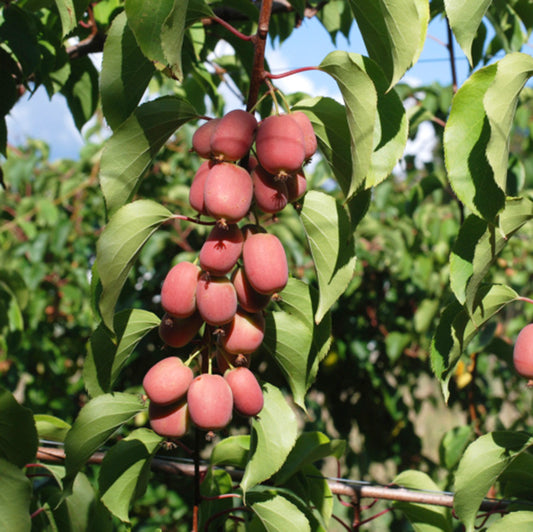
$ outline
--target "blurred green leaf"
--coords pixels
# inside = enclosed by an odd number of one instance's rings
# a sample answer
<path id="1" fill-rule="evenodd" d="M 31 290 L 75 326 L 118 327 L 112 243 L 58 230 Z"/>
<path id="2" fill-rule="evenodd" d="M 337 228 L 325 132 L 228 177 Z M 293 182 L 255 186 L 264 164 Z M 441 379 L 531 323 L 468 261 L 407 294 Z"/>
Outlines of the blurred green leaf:
<path id="1" fill-rule="evenodd" d="M 2 488 L 0 491 L 0 529 L 11 532 L 28 532 L 33 529 L 30 514 L 30 508 L 32 496 L 32 488 L 30 479 L 26 476 L 22 470 L 12 463 L 0 458 L 0 467 L 2 482 Z"/>

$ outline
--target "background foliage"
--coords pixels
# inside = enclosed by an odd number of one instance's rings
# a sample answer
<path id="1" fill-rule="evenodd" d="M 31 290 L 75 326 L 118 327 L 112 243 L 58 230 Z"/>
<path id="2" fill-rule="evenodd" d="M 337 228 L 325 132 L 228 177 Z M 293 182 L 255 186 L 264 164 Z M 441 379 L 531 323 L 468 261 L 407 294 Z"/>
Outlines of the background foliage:
<path id="1" fill-rule="evenodd" d="M 353 513 L 333 500 L 320 474 L 338 477 L 335 458 L 340 459 L 342 477 L 431 490 L 454 490 L 456 520 L 448 510 L 423 511 L 414 503 L 381 504 L 362 517 L 394 508 L 374 523 L 377 530 L 468 529 L 531 529 L 531 392 L 512 369 L 512 342 L 522 327 L 533 320 L 531 304 L 533 172 L 531 115 L 533 58 L 522 52 L 533 28 L 532 1 L 481 1 L 476 10 L 460 1 L 298 2 L 275 3 L 268 38 L 284 41 L 303 16 L 317 16 L 333 39 L 358 24 L 369 57 L 337 51 L 324 58 L 319 69 L 337 81 L 344 102 L 298 93 L 284 95 L 294 108 L 304 110 L 313 122 L 321 155 L 308 172 L 309 192 L 301 208 L 284 211 L 276 221 L 262 220 L 285 244 L 293 277 L 280 302 L 270 307 L 267 321 L 270 334 L 252 366 L 265 384 L 266 410 L 251 426 L 242 419 L 213 442 L 202 442 L 204 460 L 246 470 L 237 489 L 227 472 L 212 468 L 203 481 L 199 529 L 284 530 L 298 522 L 298 530 L 336 530 L 332 513 L 349 521 Z M 188 457 L 184 448 L 167 450 L 148 426 L 140 386 L 146 370 L 166 354 L 155 329 L 162 314 L 157 295 L 170 265 L 196 255 L 209 229 L 174 218 L 173 213 L 192 216 L 187 189 L 200 162 L 188 149 L 199 116 L 224 114 L 223 78 L 230 78 L 245 99 L 253 82 L 253 46 L 207 18 L 222 17 L 244 34 L 256 33 L 260 6 L 253 2 L 102 1 L 98 3 L 20 0 L 0 7 L 0 112 L 6 116 L 23 92 L 43 85 L 49 94 L 64 93 L 78 128 L 96 116 L 96 130 L 105 122 L 113 134 L 102 146 L 88 138 L 78 160 L 48 161 L 48 146 L 36 139 L 21 147 L 7 146 L 5 121 L 0 123 L 3 180 L 0 237 L 0 425 L 8 428 L 0 441 L 0 469 L 7 495 L 0 495 L 0 528 L 12 530 L 190 530 L 194 479 L 149 472 L 152 456 Z M 400 80 L 420 54 L 430 19 L 445 16 L 473 71 L 462 87 L 424 86 L 413 89 Z M 422 122 L 429 121 L 438 140 L 432 162 L 418 168 L 411 157 L 394 166 Z M 475 521 L 481 500 L 489 494 L 518 500 L 508 515 Z M 39 440 L 64 442 L 67 458 L 65 465 L 33 465 Z M 246 525 L 208 519 L 244 503 Z M 215 72 L 210 53 L 221 38 L 233 45 L 236 54 L 218 58 Z M 105 445 L 109 451 L 102 465 L 84 465 L 90 455 Z M 98 73 L 87 54 L 104 49 L 102 72 Z M 272 100 L 266 97 L 257 108 L 261 117 L 272 113 Z M 207 497 L 238 491 L 245 501 Z M 118 259 L 109 251 L 126 242 Z M 183 443 L 194 447 L 192 433 Z"/>

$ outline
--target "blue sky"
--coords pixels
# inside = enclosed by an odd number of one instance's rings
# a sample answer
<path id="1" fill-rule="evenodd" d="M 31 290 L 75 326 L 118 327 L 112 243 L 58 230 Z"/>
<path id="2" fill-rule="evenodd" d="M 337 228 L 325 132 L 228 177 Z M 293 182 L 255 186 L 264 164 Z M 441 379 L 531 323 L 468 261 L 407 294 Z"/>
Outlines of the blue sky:
<path id="1" fill-rule="evenodd" d="M 56 95 L 50 102 L 44 89 L 40 89 L 30 98 L 25 98 L 13 108 L 7 121 L 9 142 L 15 145 L 23 144 L 26 138 L 43 138 L 51 145 L 51 160 L 63 157 L 75 158 L 84 141 L 74 124 L 62 95 Z M 317 20 L 305 18 L 300 28 L 296 29 L 291 37 L 280 46 L 268 46 L 267 58 L 274 74 L 300 67 L 318 65 L 328 53 L 336 49 L 365 54 L 365 48 L 356 26 L 353 27 L 348 41 L 339 35 L 335 46 L 331 41 L 330 36 Z M 452 82 L 447 50 L 436 41 L 446 42 L 446 25 L 438 19 L 431 22 L 428 32 L 433 38 L 428 38 L 419 62 L 405 76 L 411 83 L 424 84 L 435 81 L 445 84 Z M 282 90 L 294 90 L 294 86 L 313 95 L 322 95 L 335 96 L 338 92 L 334 81 L 326 74 L 319 72 L 309 72 L 275 81 Z M 455 45 L 459 83 L 465 80 L 468 75 L 468 64 L 458 46 Z"/>

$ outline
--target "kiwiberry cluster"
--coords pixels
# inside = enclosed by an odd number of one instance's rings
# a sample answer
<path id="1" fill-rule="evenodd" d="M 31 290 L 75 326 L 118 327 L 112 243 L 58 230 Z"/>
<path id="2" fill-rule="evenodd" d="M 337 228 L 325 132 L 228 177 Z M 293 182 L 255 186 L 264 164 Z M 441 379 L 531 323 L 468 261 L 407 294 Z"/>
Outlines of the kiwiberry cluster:
<path id="1" fill-rule="evenodd" d="M 189 195 L 190 205 L 202 216 L 213 218 L 213 227 L 199 253 L 197 264 L 185 261 L 178 263 L 168 273 L 162 285 L 161 304 L 165 312 L 159 328 L 160 337 L 170 347 L 182 347 L 192 341 L 205 323 L 204 346 L 199 350 L 209 363 L 201 365 L 204 372 L 194 377 L 192 370 L 177 357 L 168 357 L 155 364 L 144 377 L 143 386 L 150 401 L 149 416 L 153 430 L 166 437 L 179 438 L 186 432 L 190 421 L 200 429 L 217 431 L 231 422 L 233 410 L 244 416 L 256 416 L 263 407 L 262 390 L 254 374 L 248 369 L 251 355 L 262 343 L 265 330 L 264 310 L 274 296 L 284 289 L 288 280 L 288 266 L 285 251 L 279 239 L 259 225 L 242 222 L 254 209 L 273 215 L 303 196 L 307 186 L 303 166 L 316 151 L 317 142 L 310 120 L 301 112 L 271 116 L 258 123 L 253 114 L 240 110 L 233 110 L 221 118 L 211 119 L 197 129 L 192 139 L 193 151 L 205 159 L 194 176 Z"/>

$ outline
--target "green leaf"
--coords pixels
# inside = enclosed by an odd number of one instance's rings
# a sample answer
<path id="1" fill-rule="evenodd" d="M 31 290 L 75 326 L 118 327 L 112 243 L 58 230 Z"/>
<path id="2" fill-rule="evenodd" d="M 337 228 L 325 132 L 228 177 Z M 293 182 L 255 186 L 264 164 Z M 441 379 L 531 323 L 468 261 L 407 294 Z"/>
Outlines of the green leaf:
<path id="1" fill-rule="evenodd" d="M 318 370 L 318 365 L 327 353 L 331 340 L 330 334 L 331 322 L 329 315 L 316 327 L 313 319 L 317 306 L 315 294 L 308 285 L 301 281 L 290 278 L 288 284 L 281 294 L 282 298 L 278 305 L 280 309 L 269 313 L 266 317 L 267 322 L 265 338 L 262 347 L 271 355 L 282 370 L 290 386 L 296 404 L 305 409 L 304 401 L 305 393 L 314 381 Z"/>
<path id="2" fill-rule="evenodd" d="M 102 156 L 100 174 L 100 183 L 106 202 L 107 209 L 110 215 L 123 205 L 131 200 L 138 187 L 143 174 L 159 150 L 173 133 L 186 122 L 196 117 L 196 112 L 186 100 L 175 96 L 164 96 L 153 101 L 148 102 L 138 107 L 130 117 L 118 127 L 111 138 L 107 140 Z"/>
<path id="3" fill-rule="evenodd" d="M 303 199 L 303 208 L 300 214 L 309 244 L 317 273 L 319 290 L 319 303 L 315 315 L 315 321 L 318 325 L 325 315 L 345 290 L 353 276 L 356 261 L 354 244 L 349 216 L 345 209 L 332 196 L 316 191 L 309 191 Z"/>
<path id="4" fill-rule="evenodd" d="M 26 476 L 22 470 L 12 463 L 0 458 L 0 467 L 2 483 L 2 489 L 0 489 L 0 530 L 12 532 L 29 532 L 32 528 L 30 513 L 30 507 L 32 496 L 32 488 L 30 479 Z"/>
<path id="5" fill-rule="evenodd" d="M 221 495 L 234 492 L 233 481 L 229 473 L 222 469 L 209 468 L 206 473 L 200 485 L 200 493 L 202 497 L 199 509 L 199 517 L 198 530 L 215 530 L 217 524 L 223 523 L 227 517 L 227 513 L 233 506 L 233 502 L 232 498 L 215 498 Z M 218 522 L 214 516 L 221 516 Z M 208 529 L 208 524 L 212 527 Z"/>
<path id="6" fill-rule="evenodd" d="M 344 106 L 329 97 L 316 97 L 301 101 L 291 109 L 305 112 L 312 123 L 320 151 L 332 170 L 336 179 L 345 197 L 350 193 L 352 170 L 350 134 Z"/>
<path id="7" fill-rule="evenodd" d="M 106 454 L 101 467 L 99 477 L 99 488 L 101 496 L 101 500 L 111 513 L 124 522 L 129 523 L 129 508 L 133 501 L 145 492 L 150 472 L 150 463 L 163 438 L 148 429 L 141 428 L 134 431 L 111 448 Z"/>
<path id="8" fill-rule="evenodd" d="M 84 364 L 83 373 L 85 385 L 90 395 L 94 397 L 111 391 L 122 369 L 138 344 L 147 333 L 159 326 L 160 318 L 153 313 L 140 309 L 128 309 L 115 314 L 113 323 L 116 339 L 111 337 L 109 331 L 101 323 L 91 336 L 89 352 Z"/>
<path id="9" fill-rule="evenodd" d="M 406 516 L 416 532 L 452 532 L 453 529 L 451 517 L 449 510 L 444 507 L 432 506 L 425 504 L 406 502 L 394 502 L 394 508 L 402 511 Z M 432 491 L 436 492 L 440 491 L 439 486 L 425 473 L 413 470 L 407 470 L 396 476 L 393 483 L 403 487 L 412 489 Z"/>
<path id="10" fill-rule="evenodd" d="M 109 126 L 114 130 L 128 118 L 137 106 L 155 70 L 153 64 L 144 56 L 139 48 L 132 32 L 127 23 L 126 15 L 123 11 L 114 19 L 106 39 L 104 47 L 101 78 L 101 83 L 100 81 L 103 113 Z"/>
<path id="11" fill-rule="evenodd" d="M 396 91 L 389 89 L 387 81 L 378 65 L 370 59 L 356 54 L 349 54 L 345 52 L 332 52 L 325 59 L 319 67 L 334 77 L 338 84 L 346 105 L 346 115 L 351 136 L 352 175 L 349 189 L 345 194 L 348 200 L 363 185 L 367 188 L 374 186 L 387 177 L 404 151 L 408 133 L 408 122 L 404 107 Z"/>
<path id="12" fill-rule="evenodd" d="M 446 400 L 449 398 L 448 381 L 463 350 L 478 332 L 480 327 L 484 324 L 504 306 L 517 299 L 518 295 L 512 288 L 501 285 L 493 285 L 480 288 L 474 303 L 474 310 L 470 316 L 465 308 L 455 299 L 444 308 L 431 345 L 431 362 L 434 373 L 441 382 L 442 390 Z"/>
<path id="13" fill-rule="evenodd" d="M 454 96 L 450 113 L 444 132 L 444 140 L 445 160 L 449 181 L 457 196 L 474 214 L 488 221 L 493 221 L 504 205 L 505 195 L 496 183 L 492 169 L 487 158 L 486 151 L 491 133 L 490 124 L 483 105 L 483 99 L 488 89 L 495 79 L 497 69 L 497 65 L 490 65 L 473 73 Z"/>
<path id="14" fill-rule="evenodd" d="M 129 24 L 141 49 L 146 57 L 152 61 L 158 62 L 162 67 L 169 67 L 173 75 L 181 81 L 183 77 L 181 66 L 181 52 L 186 23 L 188 0 L 127 0 L 125 6 Z"/>
<path id="15" fill-rule="evenodd" d="M 514 497 L 528 501 L 533 501 L 533 494 L 531 488 L 533 485 L 533 456 L 530 452 L 518 455 L 499 477 L 499 482 L 503 496 L 507 498 Z"/>
<path id="16" fill-rule="evenodd" d="M 26 463 L 34 461 L 38 446 L 38 437 L 32 412 L 31 410 L 20 405 L 13 396 L 7 389 L 0 387 L 0 459 L 4 459 L 22 468 Z"/>
<path id="17" fill-rule="evenodd" d="M 499 227 L 496 227 L 473 215 L 467 217 L 460 229 L 450 257 L 450 279 L 451 287 L 457 299 L 461 304 L 465 304 L 469 312 L 473 312 L 473 306 L 479 288 L 490 267 L 508 242 L 511 236 L 522 227 L 525 223 L 533 218 L 533 202 L 525 197 L 520 199 L 508 199 L 505 204 L 505 208 L 500 214 L 498 220 Z"/>
<path id="18" fill-rule="evenodd" d="M 67 478 L 72 480 L 88 459 L 117 429 L 146 407 L 139 396 L 130 394 L 115 392 L 117 393 L 101 395 L 89 401 L 81 410 L 65 440 L 66 466 Z"/>
<path id="19" fill-rule="evenodd" d="M 480 437 L 468 447 L 461 460 L 455 476 L 455 485 L 454 508 L 456 513 L 468 532 L 473 531 L 477 512 L 490 487 L 494 484 L 503 471 L 507 468 L 518 455 L 533 444 L 533 438 L 525 433 L 505 431 L 500 431 L 487 434 Z"/>
<path id="20" fill-rule="evenodd" d="M 350 4 L 370 57 L 380 65 L 385 73 L 391 87 L 397 83 L 407 70 L 417 59 L 421 51 L 421 42 L 425 39 L 429 17 L 429 5 L 421 0 L 380 0 L 369 2 L 362 0 L 350 0 Z"/>
<path id="21" fill-rule="evenodd" d="M 446 432 L 441 441 L 439 447 L 439 453 L 441 466 L 450 471 L 456 466 L 473 435 L 473 430 L 469 425 L 455 427 Z"/>
<path id="22" fill-rule="evenodd" d="M 294 530 L 301 532 L 311 531 L 310 525 L 308 520 L 298 507 L 286 498 L 278 493 L 259 492 L 255 492 L 250 494 L 248 503 L 255 516 L 250 525 L 250 530 L 254 532 L 259 531 L 276 532 Z"/>
<path id="23" fill-rule="evenodd" d="M 50 440 L 56 442 L 64 442 L 66 435 L 71 427 L 71 425 L 61 419 L 54 416 L 43 414 L 36 414 L 34 417 L 35 424 L 39 439 Z"/>
<path id="24" fill-rule="evenodd" d="M 352 170 L 350 185 L 345 195 L 348 200 L 364 181 L 369 171 L 373 148 L 374 130 L 377 114 L 377 93 L 373 81 L 362 65 L 364 60 L 361 56 L 346 52 L 336 51 L 329 54 L 318 67 L 334 78 L 338 85 L 345 103 L 345 110 L 350 133 Z"/>
<path id="25" fill-rule="evenodd" d="M 250 448 L 250 435 L 240 435 L 238 436 L 232 436 L 222 439 L 213 449 L 210 459 L 211 466 L 219 466 L 228 465 L 240 469 L 244 469 L 248 460 Z"/>
<path id="26" fill-rule="evenodd" d="M 514 117 L 520 93 L 528 80 L 533 74 L 533 58 L 526 54 L 517 52 L 509 55 L 497 62 L 497 70 L 494 80 L 486 92 L 483 100 L 483 104 L 490 124 L 490 139 L 487 146 L 487 158 L 493 170 L 496 183 L 505 194 L 507 190 L 507 183 L 509 144 Z"/>
<path id="27" fill-rule="evenodd" d="M 74 4 L 72 0 L 54 0 L 58 10 L 60 16 L 62 29 L 62 37 L 64 37 L 70 33 L 77 25 L 77 20 L 75 8 Z"/>
<path id="28" fill-rule="evenodd" d="M 496 522 L 490 525 L 486 532 L 508 532 L 511 530 L 514 532 L 530 532 L 533 528 L 533 513 L 530 511 L 517 511 L 506 515 Z"/>
<path id="29" fill-rule="evenodd" d="M 473 4 L 459 0 L 444 0 L 444 4 L 447 16 L 450 26 L 459 45 L 466 56 L 471 66 L 473 66 L 472 53 L 472 44 L 477 33 L 482 20 L 492 0 L 482 0 Z"/>
<path id="30" fill-rule="evenodd" d="M 80 130 L 94 114 L 98 103 L 98 73 L 90 58 L 88 56 L 70 60 L 70 66 L 71 68 L 69 78 L 61 90 L 61 93 L 65 96 L 76 126 Z"/>
<path id="31" fill-rule="evenodd" d="M 114 309 L 123 285 L 133 264 L 145 243 L 160 225 L 171 218 L 172 214 L 169 210 L 157 203 L 150 200 L 139 200 L 123 207 L 113 216 L 101 234 L 96 246 L 97 254 L 97 268 L 102 286 L 102 291 L 99 306 L 104 324 L 113 332 L 113 325 Z"/>
<path id="32" fill-rule="evenodd" d="M 346 443 L 342 440 L 331 440 L 323 433 L 317 431 L 302 433 L 298 438 L 285 463 L 275 477 L 275 484 L 282 485 L 294 474 L 306 466 L 329 456 L 333 456 L 340 458 L 344 453 Z"/>
<path id="33" fill-rule="evenodd" d="M 297 421 L 294 413 L 279 389 L 267 383 L 263 386 L 264 400 L 264 406 L 258 417 L 253 420 L 252 425 L 250 458 L 245 470 L 241 483 L 241 487 L 244 493 L 254 486 L 268 479 L 278 471 L 285 461 L 296 441 L 297 431 Z"/>

